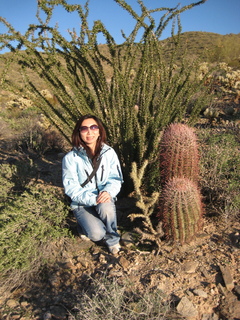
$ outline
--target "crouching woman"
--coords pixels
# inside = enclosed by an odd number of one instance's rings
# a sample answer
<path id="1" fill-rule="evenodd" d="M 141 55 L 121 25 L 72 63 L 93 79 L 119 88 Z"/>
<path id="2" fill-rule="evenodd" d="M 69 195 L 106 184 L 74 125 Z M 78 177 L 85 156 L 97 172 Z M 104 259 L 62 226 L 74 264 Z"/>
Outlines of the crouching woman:
<path id="1" fill-rule="evenodd" d="M 62 163 L 62 172 L 63 184 L 65 192 L 71 199 L 71 207 L 82 234 L 86 236 L 91 240 L 95 242 L 103 240 L 112 254 L 117 254 L 120 249 L 119 241 L 120 237 L 117 231 L 117 222 L 115 202 L 117 194 L 119 193 L 123 181 L 121 169 L 118 157 L 113 148 L 106 144 L 106 132 L 100 119 L 93 115 L 85 115 L 78 120 L 72 134 L 72 143 L 73 149 L 64 156 Z"/>

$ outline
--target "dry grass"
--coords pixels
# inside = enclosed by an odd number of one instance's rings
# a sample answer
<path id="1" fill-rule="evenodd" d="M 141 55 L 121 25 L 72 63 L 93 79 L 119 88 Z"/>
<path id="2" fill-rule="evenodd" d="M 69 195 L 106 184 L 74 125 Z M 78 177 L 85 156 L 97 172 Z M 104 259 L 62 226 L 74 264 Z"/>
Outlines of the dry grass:
<path id="1" fill-rule="evenodd" d="M 169 319 L 170 313 L 170 300 L 158 289 L 151 289 L 147 288 L 143 293 L 136 289 L 134 283 L 127 282 L 119 284 L 117 280 L 109 280 L 104 275 L 99 279 L 90 279 L 90 285 L 87 291 L 83 291 L 79 296 L 79 303 L 77 306 L 76 320 L 121 320 L 123 319 L 128 320 L 165 320 Z"/>

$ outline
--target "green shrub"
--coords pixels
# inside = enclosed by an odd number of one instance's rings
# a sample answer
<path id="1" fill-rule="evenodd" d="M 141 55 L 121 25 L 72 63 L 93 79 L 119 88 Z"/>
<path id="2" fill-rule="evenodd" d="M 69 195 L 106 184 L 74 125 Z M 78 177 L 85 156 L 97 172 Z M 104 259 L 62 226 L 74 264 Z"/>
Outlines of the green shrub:
<path id="1" fill-rule="evenodd" d="M 239 215 L 240 199 L 239 186 L 240 176 L 240 172 L 239 141 L 240 143 L 239 128 L 226 128 L 225 132 L 214 132 L 211 130 L 205 129 L 199 131 L 199 137 L 202 142 L 200 146 L 201 148 L 201 186 L 207 208 L 206 212 L 209 215 L 217 215 L 224 214 L 228 217 L 235 217 Z"/>
<path id="2" fill-rule="evenodd" d="M 43 155 L 50 151 L 61 151 L 64 149 L 64 145 L 65 145 L 62 137 L 59 133 L 55 128 L 50 127 L 46 129 L 41 126 L 42 125 L 37 124 L 30 128 L 24 132 L 22 134 L 19 138 L 18 144 L 20 148 L 26 150 L 26 149 L 35 151 L 38 155 Z"/>
<path id="3" fill-rule="evenodd" d="M 1 167 L 4 169 L 1 174 L 1 179 L 2 187 L 5 191 L 1 193 L 1 199 L 4 204 L 1 208 L 0 215 L 1 215 L 0 230 L 0 272 L 2 276 L 8 275 L 15 271 L 24 272 L 40 267 L 42 263 L 42 259 L 46 258 L 48 254 L 44 249 L 59 239 L 69 236 L 68 230 L 66 227 L 66 218 L 69 212 L 67 207 L 63 200 L 64 199 L 62 191 L 55 187 L 32 184 L 20 194 L 12 191 L 14 184 L 10 182 L 14 174 L 10 166 L 4 165 Z"/>
<path id="4" fill-rule="evenodd" d="M 25 151 L 29 150 L 33 151 L 38 155 L 43 155 L 50 151 L 62 151 L 66 146 L 63 137 L 56 128 L 51 125 L 51 124 L 41 112 L 40 114 L 38 109 L 34 106 L 28 107 L 22 109 L 17 106 L 15 107 L 3 108 L 0 113 L 0 119 L 2 124 L 0 134 L 3 138 L 5 142 L 5 147 L 9 150 L 15 149 Z"/>
<path id="5" fill-rule="evenodd" d="M 23 160 L 19 160 L 15 161 L 15 164 L 11 166 L 12 172 L 12 181 L 13 181 L 15 185 L 14 187 L 15 191 L 19 191 L 24 190 L 31 181 L 36 179 L 37 175 L 37 167 L 34 163 L 32 159 L 26 158 L 28 159 Z"/>
<path id="6" fill-rule="evenodd" d="M 12 167 L 8 164 L 1 164 L 0 167 L 0 182 L 1 186 L 0 191 L 0 199 L 2 205 L 6 200 L 15 184 L 14 183 L 12 180 L 13 171 Z"/>

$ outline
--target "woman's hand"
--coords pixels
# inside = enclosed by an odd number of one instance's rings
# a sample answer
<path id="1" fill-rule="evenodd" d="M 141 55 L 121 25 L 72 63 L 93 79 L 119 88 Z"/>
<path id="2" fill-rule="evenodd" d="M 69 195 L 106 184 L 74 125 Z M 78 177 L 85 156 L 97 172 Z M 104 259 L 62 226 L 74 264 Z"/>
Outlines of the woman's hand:
<path id="1" fill-rule="evenodd" d="M 102 203 L 110 202 L 111 201 L 111 197 L 109 193 L 107 191 L 104 191 L 100 192 L 97 198 L 97 204 Z"/>

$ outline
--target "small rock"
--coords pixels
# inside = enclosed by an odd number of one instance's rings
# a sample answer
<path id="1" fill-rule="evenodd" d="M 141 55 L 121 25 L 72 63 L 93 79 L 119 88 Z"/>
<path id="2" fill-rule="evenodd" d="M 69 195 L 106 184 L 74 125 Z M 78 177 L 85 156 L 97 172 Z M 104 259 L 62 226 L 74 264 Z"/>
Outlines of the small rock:
<path id="1" fill-rule="evenodd" d="M 87 240 L 83 241 L 81 239 L 81 242 L 79 242 L 78 247 L 79 251 L 86 251 L 90 249 L 92 246 L 93 248 L 93 242 L 91 241 L 85 241 Z"/>
<path id="2" fill-rule="evenodd" d="M 124 270 L 127 270 L 128 266 L 129 268 L 130 263 L 125 257 L 121 256 L 119 260 L 120 265 L 121 265 Z"/>
<path id="3" fill-rule="evenodd" d="M 32 306 L 28 303 L 30 302 L 24 301 L 21 302 L 21 307 L 25 308 L 26 309 L 31 307 Z"/>
<path id="4" fill-rule="evenodd" d="M 48 311 L 44 314 L 43 319 L 44 320 L 48 320 L 52 319 L 52 315 L 51 312 Z"/>
<path id="5" fill-rule="evenodd" d="M 189 297 L 195 296 L 194 295 L 190 290 L 186 290 L 185 294 L 186 293 Z"/>
<path id="6" fill-rule="evenodd" d="M 51 306 L 50 308 L 52 316 L 53 319 L 57 319 L 62 320 L 66 319 L 66 312 L 65 308 L 64 308 L 60 306 Z"/>
<path id="7" fill-rule="evenodd" d="M 240 234 L 239 232 L 235 232 L 231 234 L 230 237 L 231 240 L 233 245 L 238 248 L 240 247 Z"/>
<path id="8" fill-rule="evenodd" d="M 9 299 L 6 304 L 8 307 L 12 309 L 13 308 L 15 308 L 19 306 L 19 302 L 13 299 Z"/>
<path id="9" fill-rule="evenodd" d="M 48 279 L 50 284 L 51 284 L 52 287 L 55 287 L 60 285 L 60 281 L 59 277 L 55 274 L 51 274 L 53 275 L 50 275 L 49 279 Z"/>
<path id="10" fill-rule="evenodd" d="M 121 241 L 124 246 L 129 247 L 133 245 L 134 243 L 132 235 L 130 232 L 128 232 L 124 233 L 121 237 Z"/>
<path id="11" fill-rule="evenodd" d="M 76 268 L 72 262 L 71 261 L 67 261 L 65 262 L 64 262 L 60 264 L 60 267 L 64 269 L 68 269 L 71 270 L 76 269 Z"/>
<path id="12" fill-rule="evenodd" d="M 99 257 L 99 262 L 102 264 L 106 264 L 107 262 L 106 257 L 102 254 L 100 254 Z"/>
<path id="13" fill-rule="evenodd" d="M 191 273 L 195 273 L 198 266 L 198 263 L 193 261 L 193 262 L 191 261 L 189 261 L 185 263 L 182 268 L 183 271 L 189 274 Z"/>
<path id="14" fill-rule="evenodd" d="M 21 318 L 21 315 L 19 314 L 11 314 L 11 320 L 17 320 Z"/>
<path id="15" fill-rule="evenodd" d="M 77 268 L 75 269 L 79 269 L 78 270 L 82 268 L 82 264 L 80 263 L 76 263 L 75 267 Z"/>
<path id="16" fill-rule="evenodd" d="M 234 290 L 239 297 L 240 295 L 240 286 L 239 285 L 235 285 L 234 288 Z"/>
<path id="17" fill-rule="evenodd" d="M 210 276 L 208 272 L 205 267 L 201 267 L 200 270 L 205 278 L 208 279 Z"/>
<path id="18" fill-rule="evenodd" d="M 114 277 L 121 277 L 123 275 L 122 270 L 118 270 L 112 269 L 109 271 L 109 276 Z"/>
<path id="19" fill-rule="evenodd" d="M 208 296 L 206 292 L 200 289 L 194 289 L 193 292 L 196 296 L 201 296 L 199 297 L 207 298 Z"/>
<path id="20" fill-rule="evenodd" d="M 201 320 L 219 320 L 219 317 L 214 313 L 210 314 L 203 314 L 201 318 Z"/>
<path id="21" fill-rule="evenodd" d="M 187 298 L 185 297 L 183 297 L 178 304 L 176 309 L 181 315 L 187 318 L 193 318 L 197 317 L 198 313 L 192 302 Z"/>
<path id="22" fill-rule="evenodd" d="M 220 266 L 220 268 L 222 275 L 226 288 L 230 291 L 232 291 L 234 287 L 234 285 L 230 270 L 228 267 L 226 267 Z"/>
<path id="23" fill-rule="evenodd" d="M 77 260 L 84 268 L 88 268 L 89 264 L 88 260 L 84 257 L 79 256 L 78 258 L 77 256 Z"/>
<path id="24" fill-rule="evenodd" d="M 227 319 L 232 320 L 234 319 L 235 320 L 239 319 L 240 311 L 240 302 L 234 294 L 228 291 L 226 292 L 226 296 L 222 297 L 222 300 L 220 306 L 219 304 L 220 314 Z M 224 298 L 226 299 L 223 299 Z"/>
<path id="25" fill-rule="evenodd" d="M 218 283 L 217 287 L 219 292 L 220 293 L 224 296 L 227 296 L 228 292 L 226 288 L 221 285 L 221 283 Z"/>

